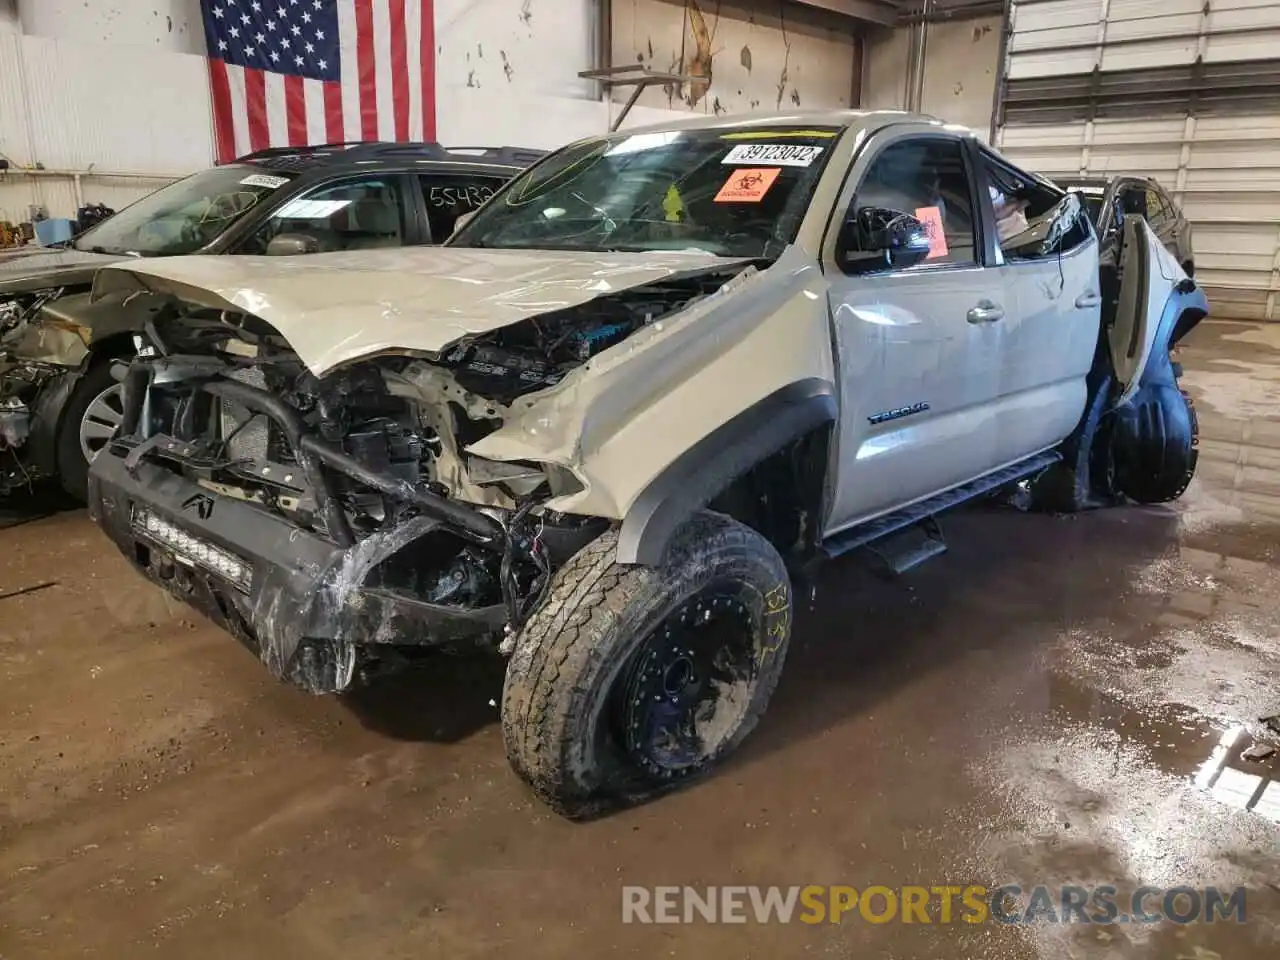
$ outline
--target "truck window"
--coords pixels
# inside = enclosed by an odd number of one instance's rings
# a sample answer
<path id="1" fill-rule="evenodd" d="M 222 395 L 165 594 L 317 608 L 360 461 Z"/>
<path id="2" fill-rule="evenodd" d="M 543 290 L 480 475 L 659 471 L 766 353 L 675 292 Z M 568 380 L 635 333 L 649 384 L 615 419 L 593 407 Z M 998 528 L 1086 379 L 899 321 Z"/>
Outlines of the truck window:
<path id="1" fill-rule="evenodd" d="M 945 243 L 936 245 L 938 252 L 928 257 L 927 264 L 945 263 L 966 264 L 975 262 L 974 204 L 959 141 L 934 137 L 898 140 L 885 147 L 873 161 L 855 195 L 851 215 L 863 207 L 876 207 L 908 213 L 930 225 L 930 221 L 940 222 Z"/>
<path id="2" fill-rule="evenodd" d="M 995 155 L 982 149 L 982 167 L 997 228 L 997 242 L 1006 260 L 1035 260 L 1058 256 L 1087 242 L 1092 235 L 1087 224 L 1093 217 L 1083 194 L 1067 194 L 1014 167 Z M 1054 241 L 1052 226 L 1072 209 L 1064 204 L 1069 197 L 1079 201 L 1079 214 Z"/>

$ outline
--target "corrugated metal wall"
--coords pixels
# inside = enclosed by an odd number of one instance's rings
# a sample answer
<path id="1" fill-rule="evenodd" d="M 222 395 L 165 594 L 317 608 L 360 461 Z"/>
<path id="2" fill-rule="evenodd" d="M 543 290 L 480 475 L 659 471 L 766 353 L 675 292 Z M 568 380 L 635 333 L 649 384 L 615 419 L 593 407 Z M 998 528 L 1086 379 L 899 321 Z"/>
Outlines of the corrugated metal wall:
<path id="1" fill-rule="evenodd" d="M 1012 6 L 998 144 L 1011 157 L 1050 176 L 1137 172 L 1158 177 L 1171 191 L 1195 225 L 1196 274 L 1208 290 L 1217 316 L 1280 320 L 1280 58 L 1280 4 L 1261 0 L 1024 0 Z"/>

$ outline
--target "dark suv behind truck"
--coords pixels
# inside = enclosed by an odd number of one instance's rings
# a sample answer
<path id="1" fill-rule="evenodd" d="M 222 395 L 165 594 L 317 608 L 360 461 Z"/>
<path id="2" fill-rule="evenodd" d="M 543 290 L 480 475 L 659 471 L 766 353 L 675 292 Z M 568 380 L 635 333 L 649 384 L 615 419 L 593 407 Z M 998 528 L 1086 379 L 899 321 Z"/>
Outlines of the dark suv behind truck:
<path id="1" fill-rule="evenodd" d="M 1124 215 L 1137 214 L 1147 220 L 1156 236 L 1176 258 L 1188 276 L 1193 276 L 1195 267 L 1191 225 L 1180 208 L 1157 180 L 1145 177 L 1122 175 L 1112 177 L 1084 178 L 1060 181 L 1060 185 L 1081 195 L 1097 227 L 1105 260 L 1108 250 L 1116 246 Z"/>

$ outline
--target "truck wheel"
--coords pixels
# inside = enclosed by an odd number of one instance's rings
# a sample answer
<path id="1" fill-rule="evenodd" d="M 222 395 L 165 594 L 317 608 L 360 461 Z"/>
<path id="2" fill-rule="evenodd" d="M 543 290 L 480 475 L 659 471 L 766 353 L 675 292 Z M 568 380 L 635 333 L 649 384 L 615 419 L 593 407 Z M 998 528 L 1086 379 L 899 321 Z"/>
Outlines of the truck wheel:
<path id="1" fill-rule="evenodd" d="M 761 535 L 724 515 L 703 510 L 678 530 L 660 569 L 616 564 L 617 534 L 609 531 L 580 551 L 554 577 L 549 597 L 521 632 L 506 675 L 502 711 L 503 734 L 509 762 L 540 799 L 567 818 L 582 819 L 654 797 L 709 771 L 747 736 L 763 712 L 780 676 L 789 640 L 792 610 L 790 582 L 782 557 Z"/>
<path id="2" fill-rule="evenodd" d="M 86 502 L 88 472 L 91 461 L 106 445 L 118 428 L 123 418 L 123 387 L 111 374 L 112 356 L 93 361 L 71 393 L 62 411 L 56 446 L 57 467 L 60 482 L 66 493 L 80 503 Z"/>
<path id="3" fill-rule="evenodd" d="M 1115 426 L 1116 473 L 1118 486 L 1131 499 L 1145 505 L 1175 501 L 1184 493 L 1194 476 L 1198 460 L 1198 418 L 1192 398 L 1187 392 L 1173 385 L 1161 385 L 1139 394 L 1132 406 L 1124 409 Z"/>
<path id="4" fill-rule="evenodd" d="M 1111 377 L 1106 377 L 1092 394 L 1090 404 L 1080 424 L 1061 446 L 1062 460 L 1039 475 L 1031 484 L 1032 505 L 1037 509 L 1063 513 L 1071 513 L 1113 504 L 1119 499 L 1117 494 L 1110 419 L 1106 413 L 1112 386 Z"/>

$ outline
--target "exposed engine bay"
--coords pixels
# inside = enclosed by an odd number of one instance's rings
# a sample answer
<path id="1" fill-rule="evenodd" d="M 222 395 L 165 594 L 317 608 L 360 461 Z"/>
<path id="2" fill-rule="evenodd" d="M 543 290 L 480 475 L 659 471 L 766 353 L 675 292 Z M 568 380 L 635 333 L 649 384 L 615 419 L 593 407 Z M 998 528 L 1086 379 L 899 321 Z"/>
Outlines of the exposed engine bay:
<path id="1" fill-rule="evenodd" d="M 715 292 L 724 282 L 725 276 L 713 274 L 648 285 L 593 300 L 579 306 L 544 315 L 456 346 L 441 359 L 461 387 L 469 392 L 503 403 L 558 383 L 568 372 L 663 316 L 686 308 L 697 299 Z"/>
<path id="2" fill-rule="evenodd" d="M 63 292 L 63 288 L 53 288 L 30 293 L 14 295 L 0 302 L 0 356 L 3 355 L 5 347 L 15 342 L 38 315 L 45 304 L 57 299 Z"/>
<path id="3" fill-rule="evenodd" d="M 173 301 L 148 321 L 137 359 L 125 371 L 125 420 L 109 451 L 133 471 L 141 461 L 161 465 L 212 493 L 255 507 L 343 550 L 376 554 L 381 558 L 361 582 L 412 604 L 443 605 L 475 612 L 502 611 L 496 623 L 510 634 L 526 619 L 546 589 L 554 569 L 607 526 L 608 521 L 556 513 L 542 506 L 578 483 L 570 472 L 555 465 L 484 460 L 467 453 L 467 447 L 501 427 L 515 402 L 560 383 L 570 372 L 662 318 L 714 293 L 742 266 L 638 286 L 459 341 L 435 358 L 392 356 L 361 360 L 317 378 L 276 331 L 258 317 Z M 425 521 L 435 524 L 426 536 L 404 541 L 404 532 Z M 415 642 L 406 629 L 400 642 Z"/>
<path id="4" fill-rule="evenodd" d="M 26 351 L 17 349 L 40 331 L 36 321 L 45 306 L 62 295 L 62 287 L 14 295 L 0 302 L 0 496 L 13 489 L 28 486 L 44 476 L 40 464 L 25 464 L 17 451 L 27 445 L 32 432 L 33 411 L 42 388 L 60 376 L 66 369 L 48 360 L 22 358 Z"/>

